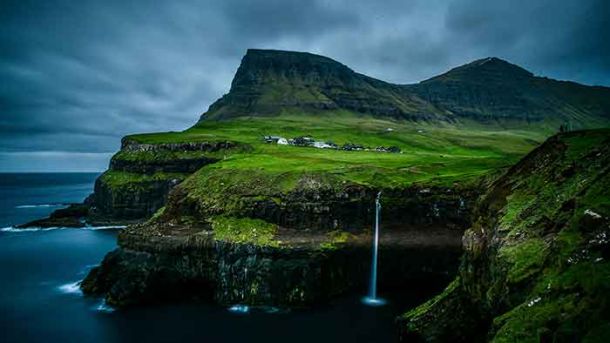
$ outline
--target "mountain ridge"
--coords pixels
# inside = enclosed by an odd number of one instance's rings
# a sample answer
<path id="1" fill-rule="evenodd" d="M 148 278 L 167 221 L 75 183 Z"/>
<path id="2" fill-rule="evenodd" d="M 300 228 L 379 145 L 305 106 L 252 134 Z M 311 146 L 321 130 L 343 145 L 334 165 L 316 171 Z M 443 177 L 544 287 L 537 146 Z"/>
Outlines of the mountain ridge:
<path id="1" fill-rule="evenodd" d="M 605 126 L 610 122 L 610 99 L 610 88 L 601 86 L 588 86 L 569 81 L 560 81 L 538 76 L 517 65 L 496 57 L 487 57 L 453 68 L 446 72 L 414 84 L 393 84 L 356 72 L 346 65 L 327 57 L 306 52 L 257 49 L 248 49 L 232 81 L 230 91 L 211 105 L 199 120 L 214 119 L 223 120 L 246 116 L 271 116 L 286 113 L 313 113 L 345 110 L 361 114 L 417 121 L 453 122 L 467 120 L 485 123 L 512 121 L 530 123 L 544 121 L 567 123 L 579 128 Z"/>
<path id="2" fill-rule="evenodd" d="M 287 109 L 298 109 L 310 111 L 319 111 L 345 109 L 363 113 L 400 118 L 417 119 L 433 119 L 438 111 L 431 108 L 417 96 L 405 94 L 400 85 L 395 85 L 357 73 L 345 65 L 326 57 L 309 53 L 269 50 L 249 49 L 243 59 L 232 82 L 230 91 L 214 103 L 202 117 L 225 119 L 247 115 L 260 115 L 277 114 Z"/>

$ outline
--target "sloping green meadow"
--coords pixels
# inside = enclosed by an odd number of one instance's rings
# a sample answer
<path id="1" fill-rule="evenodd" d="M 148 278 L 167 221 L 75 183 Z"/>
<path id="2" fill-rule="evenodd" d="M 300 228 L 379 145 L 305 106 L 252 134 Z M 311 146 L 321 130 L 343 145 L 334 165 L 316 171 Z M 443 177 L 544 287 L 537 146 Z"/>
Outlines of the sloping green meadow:
<path id="1" fill-rule="evenodd" d="M 550 132 L 515 127 L 508 129 L 496 126 L 441 124 L 434 125 L 361 116 L 346 112 L 336 112 L 331 114 L 317 115 L 283 115 L 275 117 L 261 117 L 239 118 L 228 121 L 204 121 L 185 131 L 131 135 L 129 139 L 143 143 L 155 144 L 180 142 L 229 141 L 243 144 L 248 149 L 234 149 L 213 154 L 222 162 L 207 166 L 203 169 L 250 170 L 272 174 L 331 173 L 339 179 L 372 186 L 399 187 L 414 183 L 449 184 L 472 179 L 491 171 L 511 165 L 542 141 Z M 300 136 L 310 136 L 319 141 L 331 141 L 340 146 L 347 143 L 357 144 L 374 149 L 379 146 L 396 146 L 401 149 L 401 153 L 391 153 L 371 151 L 349 151 L 280 145 L 263 142 L 264 135 L 271 135 L 292 138 Z M 148 158 L 146 153 L 123 154 L 126 158 Z"/>

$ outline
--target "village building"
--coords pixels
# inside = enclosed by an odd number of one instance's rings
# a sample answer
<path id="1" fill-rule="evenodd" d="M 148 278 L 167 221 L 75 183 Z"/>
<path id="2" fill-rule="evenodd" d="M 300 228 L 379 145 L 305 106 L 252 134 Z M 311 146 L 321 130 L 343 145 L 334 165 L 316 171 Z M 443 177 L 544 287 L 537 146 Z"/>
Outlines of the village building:
<path id="1" fill-rule="evenodd" d="M 283 137 L 277 136 L 266 135 L 268 136 L 264 136 L 263 138 L 266 143 L 278 143 L 279 140 L 284 138 Z"/>

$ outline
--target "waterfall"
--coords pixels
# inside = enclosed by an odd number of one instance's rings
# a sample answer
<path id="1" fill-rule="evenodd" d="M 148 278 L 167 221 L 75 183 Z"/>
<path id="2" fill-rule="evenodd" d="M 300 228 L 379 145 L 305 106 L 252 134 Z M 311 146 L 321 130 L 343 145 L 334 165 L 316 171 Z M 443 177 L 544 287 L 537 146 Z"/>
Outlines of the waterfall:
<path id="1" fill-rule="evenodd" d="M 371 268 L 369 288 L 369 295 L 362 299 L 365 304 L 373 306 L 380 306 L 386 303 L 383 299 L 377 297 L 377 280 L 378 258 L 379 232 L 380 213 L 381 207 L 380 201 L 381 195 L 381 190 L 377 195 L 375 202 L 375 212 L 374 235 L 372 249 L 372 255 Z"/>

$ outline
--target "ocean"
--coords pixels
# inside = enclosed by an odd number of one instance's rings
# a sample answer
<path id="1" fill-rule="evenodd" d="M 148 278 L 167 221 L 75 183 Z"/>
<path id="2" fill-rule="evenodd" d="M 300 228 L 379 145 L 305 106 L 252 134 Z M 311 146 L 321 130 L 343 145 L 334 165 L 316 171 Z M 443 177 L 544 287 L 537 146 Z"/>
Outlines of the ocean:
<path id="1" fill-rule="evenodd" d="M 12 226 L 45 216 L 63 204 L 82 201 L 93 189 L 93 183 L 98 174 L 84 173 L 65 173 L 61 174 L 0 174 L 0 342 L 126 342 L 130 341 L 161 342 L 178 341 L 187 342 L 390 342 L 395 340 L 394 317 L 422 300 L 424 290 L 403 292 L 408 296 L 390 300 L 388 305 L 378 308 L 361 305 L 361 294 L 346 295 L 330 305 L 308 311 L 262 311 L 245 313 L 210 304 L 181 304 L 146 306 L 131 309 L 115 310 L 105 305 L 102 299 L 83 296 L 77 285 L 90 269 L 101 261 L 106 253 L 116 248 L 117 229 L 75 228 L 62 228 L 19 231 Z"/>

